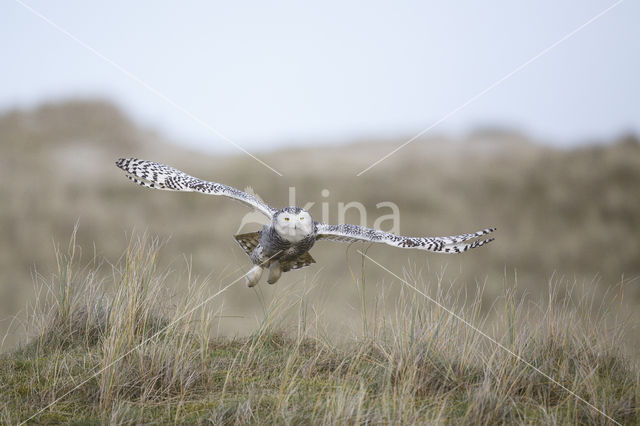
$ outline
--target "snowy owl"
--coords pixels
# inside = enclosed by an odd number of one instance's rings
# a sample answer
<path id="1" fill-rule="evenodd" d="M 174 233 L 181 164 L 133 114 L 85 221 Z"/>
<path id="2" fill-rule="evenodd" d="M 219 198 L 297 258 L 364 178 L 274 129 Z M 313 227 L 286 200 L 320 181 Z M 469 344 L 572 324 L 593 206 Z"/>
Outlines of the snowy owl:
<path id="1" fill-rule="evenodd" d="M 271 224 L 264 225 L 261 231 L 236 235 L 235 239 L 250 258 L 253 266 L 246 275 L 246 282 L 249 287 L 254 287 L 259 281 L 265 268 L 269 270 L 267 282 L 273 284 L 278 280 L 283 272 L 302 268 L 316 262 L 308 252 L 317 240 L 325 239 L 346 242 L 360 241 L 377 242 L 400 248 L 410 248 L 443 253 L 461 253 L 491 242 L 493 238 L 469 242 L 474 238 L 491 233 L 496 228 L 489 228 L 473 233 L 442 237 L 407 237 L 377 230 L 349 224 L 331 225 L 314 221 L 308 211 L 294 206 L 281 209 L 273 208 L 255 196 L 223 184 L 201 180 L 169 166 L 145 160 L 131 158 L 117 160 L 116 165 L 127 173 L 127 177 L 134 182 L 145 187 L 166 190 L 183 191 L 225 196 L 243 203 L 255 209 L 267 217 Z"/>

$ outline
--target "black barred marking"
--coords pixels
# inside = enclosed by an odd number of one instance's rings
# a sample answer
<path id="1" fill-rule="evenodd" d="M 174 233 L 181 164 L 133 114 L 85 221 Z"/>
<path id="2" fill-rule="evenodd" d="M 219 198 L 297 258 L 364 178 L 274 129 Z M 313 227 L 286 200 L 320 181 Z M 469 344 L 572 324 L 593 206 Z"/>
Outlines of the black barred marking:
<path id="1" fill-rule="evenodd" d="M 200 192 L 206 194 L 226 196 L 256 209 L 270 219 L 278 210 L 268 205 L 256 197 L 239 190 L 220 183 L 205 181 L 187 174 L 172 167 L 163 164 L 132 158 L 127 159 L 121 158 L 115 164 L 127 173 L 127 177 L 137 184 L 150 188 L 168 190 L 191 192 Z"/>
<path id="2" fill-rule="evenodd" d="M 473 233 L 442 237 L 406 237 L 355 225 L 346 224 L 340 225 L 330 225 L 319 223 L 316 225 L 317 233 L 316 239 L 328 239 L 336 241 L 348 242 L 357 241 L 367 241 L 384 243 L 396 247 L 414 249 L 418 249 L 435 252 L 450 253 L 461 253 L 473 248 L 479 247 L 492 241 L 493 238 L 466 244 L 459 244 L 477 237 L 485 235 L 495 231 L 497 228 L 489 228 Z"/>

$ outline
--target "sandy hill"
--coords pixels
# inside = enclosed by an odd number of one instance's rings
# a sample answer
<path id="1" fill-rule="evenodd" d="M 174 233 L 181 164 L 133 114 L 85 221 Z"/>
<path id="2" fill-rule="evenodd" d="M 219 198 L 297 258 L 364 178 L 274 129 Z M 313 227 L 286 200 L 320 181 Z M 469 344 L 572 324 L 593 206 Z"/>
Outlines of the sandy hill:
<path id="1" fill-rule="evenodd" d="M 132 122 L 112 104 L 97 100 L 76 100 L 9 112 L 0 115 L 0 228 L 0 318 L 19 313 L 34 294 L 33 272 L 49 275 L 56 266 L 51 241 L 65 244 L 77 220 L 84 259 L 88 261 L 94 253 L 113 262 L 127 244 L 127 234 L 146 230 L 167 239 L 158 267 L 184 270 L 183 255 L 192 260 L 194 274 L 212 276 L 212 286 L 243 273 L 249 263 L 232 238 L 248 211 L 242 206 L 220 198 L 145 190 L 128 182 L 113 164 L 119 156 L 135 156 L 168 163 L 199 177 L 221 182 L 243 189 L 249 186 L 274 206 L 287 206 L 291 187 L 295 188 L 297 205 L 315 202 L 310 211 L 315 218 L 337 223 L 340 203 L 361 202 L 366 208 L 368 226 L 391 211 L 377 203 L 390 202 L 399 207 L 399 230 L 406 235 L 450 235 L 497 225 L 497 241 L 483 249 L 460 256 L 441 256 L 374 245 L 367 253 L 398 273 L 420 274 L 429 283 L 438 276 L 467 290 L 483 284 L 488 305 L 508 287 L 537 295 L 545 293 L 551 277 L 586 282 L 593 291 L 605 292 L 623 279 L 628 281 L 627 303 L 632 310 L 640 300 L 640 196 L 640 143 L 632 136 L 600 145 L 561 151 L 533 143 L 517 133 L 494 130 L 478 131 L 459 141 L 439 136 L 414 142 L 359 177 L 355 175 L 405 141 L 401 138 L 393 141 L 359 141 L 346 145 L 284 150 L 259 156 L 284 174 L 281 178 L 245 155 L 216 156 L 186 151 Z M 361 262 L 354 248 L 324 241 L 311 251 L 319 264 L 287 276 L 275 288 L 263 284 L 259 290 L 266 299 L 290 285 L 307 286 L 316 283 L 309 297 L 324 301 L 338 322 L 352 315 L 360 297 L 351 277 L 349 265 L 359 277 Z M 226 312 L 233 317 L 224 323 L 230 334 L 252 327 L 254 311 L 262 309 L 256 294 L 240 285 L 226 293 Z M 378 291 L 398 292 L 391 276 L 371 264 L 366 264 L 369 304 Z M 363 219 L 356 209 L 347 210 L 346 221 L 359 223 Z M 7 341 L 10 347 L 21 336 L 19 328 L 12 330 Z M 0 331 L 5 331 L 9 321 L 1 322 Z M 258 228 L 250 223 L 242 231 Z"/>

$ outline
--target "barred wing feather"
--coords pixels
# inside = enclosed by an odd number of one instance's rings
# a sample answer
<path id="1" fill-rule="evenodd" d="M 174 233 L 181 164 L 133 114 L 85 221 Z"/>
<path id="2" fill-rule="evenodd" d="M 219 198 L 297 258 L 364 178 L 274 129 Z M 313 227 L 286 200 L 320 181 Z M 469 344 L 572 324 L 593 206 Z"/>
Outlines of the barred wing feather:
<path id="1" fill-rule="evenodd" d="M 493 232 L 497 228 L 489 228 L 473 233 L 442 237 L 409 237 L 401 236 L 386 232 L 349 224 L 335 225 L 330 225 L 322 223 L 316 223 L 317 234 L 316 239 L 326 239 L 345 242 L 359 241 L 363 241 L 384 243 L 395 247 L 417 249 L 435 252 L 448 253 L 461 253 L 473 248 L 479 247 L 492 241 L 494 238 L 489 238 L 466 243 L 465 242 L 470 240 Z"/>
<path id="2" fill-rule="evenodd" d="M 170 166 L 154 162 L 132 158 L 127 159 L 121 158 L 115 164 L 127 173 L 127 177 L 134 182 L 145 187 L 166 190 L 190 192 L 198 192 L 206 194 L 224 196 L 240 202 L 259 211 L 270 219 L 278 211 L 256 197 L 234 188 L 220 183 L 205 181 L 187 174 Z"/>

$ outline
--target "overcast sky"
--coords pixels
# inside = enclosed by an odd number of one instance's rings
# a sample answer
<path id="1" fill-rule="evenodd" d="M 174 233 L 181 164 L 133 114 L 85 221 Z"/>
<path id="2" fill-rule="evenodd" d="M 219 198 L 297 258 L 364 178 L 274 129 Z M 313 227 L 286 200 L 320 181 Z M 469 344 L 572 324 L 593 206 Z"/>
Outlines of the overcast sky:
<path id="1" fill-rule="evenodd" d="M 409 137 L 448 117 L 428 133 L 460 134 L 478 126 L 499 125 L 517 128 L 537 138 L 564 145 L 587 139 L 610 138 L 629 131 L 640 132 L 640 1 L 626 0 L 477 98 L 473 98 L 603 11 L 616 1 L 447 1 L 199 2 L 65 1 L 23 0 L 30 6 L 81 42 L 77 42 L 14 0 L 0 3 L 0 110 L 74 96 L 100 96 L 113 100 L 135 119 L 177 141 L 207 149 L 233 152 L 235 148 L 212 129 L 250 150 L 264 150 L 283 145 L 341 141 L 356 137 Z"/>

